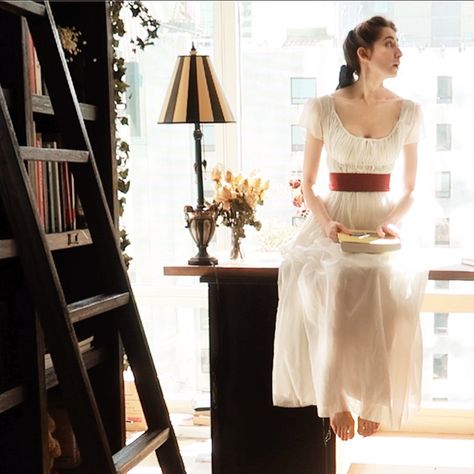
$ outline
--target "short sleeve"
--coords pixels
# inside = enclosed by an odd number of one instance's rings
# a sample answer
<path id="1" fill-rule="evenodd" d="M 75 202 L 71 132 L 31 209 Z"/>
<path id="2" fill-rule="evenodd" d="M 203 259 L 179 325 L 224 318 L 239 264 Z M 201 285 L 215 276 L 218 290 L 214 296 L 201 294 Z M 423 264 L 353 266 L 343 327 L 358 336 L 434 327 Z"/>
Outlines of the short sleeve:
<path id="1" fill-rule="evenodd" d="M 320 101 L 316 98 L 312 98 L 307 101 L 301 114 L 298 124 L 307 130 L 315 139 L 323 140 L 323 133 L 321 123 L 322 116 L 321 115 L 321 106 Z"/>
<path id="2" fill-rule="evenodd" d="M 407 131 L 404 144 L 405 145 L 417 143 L 424 137 L 424 126 L 422 110 L 420 105 L 415 103 L 411 103 L 412 107 L 412 113 L 408 117 Z"/>

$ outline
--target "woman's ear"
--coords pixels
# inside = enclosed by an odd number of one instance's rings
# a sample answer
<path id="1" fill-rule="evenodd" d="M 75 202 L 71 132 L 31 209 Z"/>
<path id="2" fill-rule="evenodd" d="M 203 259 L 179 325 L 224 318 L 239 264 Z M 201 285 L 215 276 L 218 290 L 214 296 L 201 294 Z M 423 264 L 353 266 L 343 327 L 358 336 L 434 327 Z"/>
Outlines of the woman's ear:
<path id="1" fill-rule="evenodd" d="M 367 61 L 371 60 L 370 59 L 370 51 L 365 48 L 361 47 L 359 47 L 356 52 L 360 62 Z"/>

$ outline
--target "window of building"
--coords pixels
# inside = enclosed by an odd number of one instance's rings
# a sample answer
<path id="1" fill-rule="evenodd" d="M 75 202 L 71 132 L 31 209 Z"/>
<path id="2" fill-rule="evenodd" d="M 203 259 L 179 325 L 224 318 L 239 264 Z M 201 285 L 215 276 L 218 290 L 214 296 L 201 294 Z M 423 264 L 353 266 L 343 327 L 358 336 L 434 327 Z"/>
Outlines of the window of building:
<path id="1" fill-rule="evenodd" d="M 451 150 L 451 124 L 436 124 L 436 141 L 437 151 L 447 151 Z"/>
<path id="2" fill-rule="evenodd" d="M 435 179 L 435 198 L 451 198 L 451 171 L 442 171 L 440 172 L 436 172 Z"/>
<path id="3" fill-rule="evenodd" d="M 435 289 L 449 289 L 450 287 L 450 281 L 448 280 L 436 280 L 435 279 L 434 284 Z"/>
<path id="4" fill-rule="evenodd" d="M 453 92 L 452 87 L 452 76 L 437 76 L 437 103 L 452 103 L 452 96 Z"/>
<path id="5" fill-rule="evenodd" d="M 302 151 L 304 150 L 305 140 L 305 130 L 301 127 L 298 125 L 291 125 L 291 151 L 294 152 Z"/>
<path id="6" fill-rule="evenodd" d="M 447 313 L 434 313 L 434 333 L 436 334 L 443 335 L 447 335 L 448 333 L 448 318 L 449 314 Z"/>
<path id="7" fill-rule="evenodd" d="M 291 77 L 291 104 L 304 104 L 308 99 L 316 96 L 316 78 L 312 77 L 308 78 L 303 78 Z"/>
<path id="8" fill-rule="evenodd" d="M 446 379 L 448 376 L 448 354 L 434 354 L 433 359 L 433 379 Z"/>
<path id="9" fill-rule="evenodd" d="M 450 225 L 449 218 L 443 218 L 438 221 L 435 225 L 435 245 L 450 245 Z"/>

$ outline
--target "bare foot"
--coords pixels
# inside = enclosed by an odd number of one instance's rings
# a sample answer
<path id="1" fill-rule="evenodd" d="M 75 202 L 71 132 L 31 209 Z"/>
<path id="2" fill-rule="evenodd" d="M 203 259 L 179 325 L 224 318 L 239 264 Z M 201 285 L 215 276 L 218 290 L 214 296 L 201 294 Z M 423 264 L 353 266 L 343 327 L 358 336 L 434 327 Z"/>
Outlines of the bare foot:
<path id="1" fill-rule="evenodd" d="M 354 432 L 354 419 L 349 411 L 335 413 L 330 419 L 330 423 L 331 427 L 334 432 L 340 439 L 345 441 L 353 438 L 355 433 Z"/>
<path id="2" fill-rule="evenodd" d="M 357 430 L 360 435 L 364 437 L 370 436 L 374 434 L 374 433 L 378 431 L 380 424 L 380 423 L 375 422 L 363 419 L 359 417 L 358 420 L 358 428 Z"/>

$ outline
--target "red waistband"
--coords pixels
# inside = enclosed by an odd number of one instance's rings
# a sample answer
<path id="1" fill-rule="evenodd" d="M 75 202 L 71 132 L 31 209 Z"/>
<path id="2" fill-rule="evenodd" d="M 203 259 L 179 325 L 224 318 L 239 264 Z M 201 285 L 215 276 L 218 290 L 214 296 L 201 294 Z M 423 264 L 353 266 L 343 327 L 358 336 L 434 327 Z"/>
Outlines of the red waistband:
<path id="1" fill-rule="evenodd" d="M 390 174 L 375 174 L 353 173 L 329 173 L 329 186 L 330 190 L 335 191 L 362 192 L 385 192 L 390 190 Z"/>

